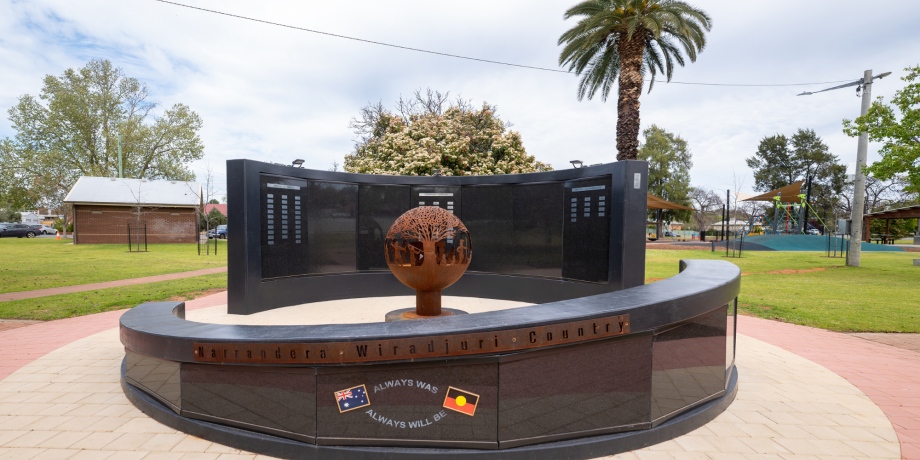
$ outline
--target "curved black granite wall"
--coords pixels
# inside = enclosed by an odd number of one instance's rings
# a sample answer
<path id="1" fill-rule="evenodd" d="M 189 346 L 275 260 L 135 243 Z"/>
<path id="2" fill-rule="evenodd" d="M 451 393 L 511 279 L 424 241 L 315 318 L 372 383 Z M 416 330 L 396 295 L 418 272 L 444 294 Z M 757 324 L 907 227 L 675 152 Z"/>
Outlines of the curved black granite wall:
<path id="1" fill-rule="evenodd" d="M 322 446 L 375 446 L 373 451 L 346 451 L 356 455 L 384 455 L 383 446 L 408 446 L 495 450 L 520 455 L 561 440 L 608 441 L 617 435 L 621 446 L 639 447 L 687 432 L 661 429 L 722 409 L 733 371 L 736 300 L 740 285 L 739 268 L 725 261 L 681 261 L 681 274 L 649 285 L 507 310 L 427 320 L 363 324 L 302 326 L 239 326 L 196 323 L 184 320 L 184 304 L 172 302 L 145 304 L 128 311 L 121 319 L 121 339 L 126 348 L 125 389 L 134 402 L 149 411 L 153 407 L 138 390 L 151 396 L 175 414 L 167 423 L 200 420 L 206 425 L 193 425 L 196 435 L 220 437 L 232 432 L 212 427 L 229 426 L 246 430 L 221 441 L 231 443 L 254 431 L 274 436 L 239 447 L 258 450 L 262 445 L 283 446 L 265 453 L 290 452 L 291 458 L 314 458 L 330 451 L 345 459 L 342 449 Z M 473 416 L 444 408 L 449 386 L 479 397 Z M 333 393 L 363 385 L 371 404 L 342 412 Z M 447 349 L 415 358 L 402 348 L 417 342 Z M 474 347 L 490 337 L 515 343 L 479 353 Z M 500 285 L 508 276 L 481 274 L 482 280 Z M 351 347 L 359 349 L 366 345 L 364 357 L 348 358 Z M 534 283 L 558 284 L 559 280 L 535 279 Z M 399 451 L 401 456 L 437 451 Z M 376 285 L 370 285 L 363 293 L 371 296 Z"/>
<path id="2" fill-rule="evenodd" d="M 336 299 L 376 296 L 415 295 L 390 274 L 383 257 L 383 239 L 391 224 L 403 213 L 416 206 L 439 206 L 457 214 L 471 232 L 473 255 L 467 274 L 443 294 L 543 303 L 599 294 L 642 285 L 644 281 L 644 252 L 648 166 L 644 161 L 625 161 L 582 168 L 538 173 L 490 176 L 430 177 L 373 175 L 311 170 L 246 160 L 227 161 L 228 180 L 229 312 L 246 314 L 287 306 Z"/>

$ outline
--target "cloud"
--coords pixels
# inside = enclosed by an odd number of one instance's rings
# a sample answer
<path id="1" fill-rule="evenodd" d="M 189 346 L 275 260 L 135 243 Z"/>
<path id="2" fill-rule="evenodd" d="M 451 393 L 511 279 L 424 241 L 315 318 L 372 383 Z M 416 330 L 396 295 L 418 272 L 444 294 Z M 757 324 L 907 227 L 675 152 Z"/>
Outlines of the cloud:
<path id="1" fill-rule="evenodd" d="M 148 0 L 122 2 L 43 0 L 0 2 L 0 106 L 10 108 L 21 94 L 39 94 L 43 76 L 82 66 L 89 59 L 104 57 L 150 85 L 163 109 L 182 102 L 203 116 L 207 160 L 222 175 L 225 159 L 246 158 L 282 163 L 301 157 L 309 168 L 327 169 L 351 150 L 353 137 L 347 123 L 365 103 L 381 100 L 390 106 L 400 96 L 427 87 L 498 105 L 500 115 L 522 134 L 528 152 L 560 169 L 576 158 L 588 164 L 615 161 L 616 101 L 576 101 L 576 76 L 503 66 L 383 47 L 201 12 Z M 875 85 L 872 94 L 890 97 L 901 85 L 902 68 L 916 64 L 920 40 L 913 22 L 920 14 L 920 3 L 909 0 L 877 2 L 873 8 L 852 0 L 744 2 L 724 0 L 692 1 L 712 16 L 715 24 L 707 47 L 696 62 L 675 70 L 675 82 L 786 83 L 859 79 L 866 67 L 895 74 Z M 347 3 L 311 1 L 244 2 L 237 0 L 184 0 L 193 5 L 276 22 L 401 45 L 541 67 L 557 68 L 559 35 L 572 25 L 561 16 L 574 1 L 502 1 L 434 2 L 417 0 L 380 2 L 362 0 Z M 858 116 L 859 102 L 852 88 L 797 98 L 803 87 L 718 87 L 660 84 L 641 98 L 643 127 L 655 124 L 687 138 L 694 155 L 693 183 L 717 189 L 732 188 L 732 173 L 751 175 L 743 160 L 753 154 L 763 136 L 813 128 L 846 163 L 855 163 L 856 140 L 842 134 L 841 119 Z M 0 125 L 0 137 L 13 134 L 7 124 Z M 871 162 L 878 146 L 870 144 Z"/>

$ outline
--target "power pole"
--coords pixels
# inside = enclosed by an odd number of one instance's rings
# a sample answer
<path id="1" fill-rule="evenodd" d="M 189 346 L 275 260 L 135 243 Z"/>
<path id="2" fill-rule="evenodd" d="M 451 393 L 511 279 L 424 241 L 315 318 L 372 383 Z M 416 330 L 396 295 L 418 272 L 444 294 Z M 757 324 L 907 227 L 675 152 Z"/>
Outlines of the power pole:
<path id="1" fill-rule="evenodd" d="M 848 255 L 847 266 L 860 267 L 861 245 L 863 233 L 863 217 L 865 202 L 865 193 L 866 179 L 863 169 L 867 161 L 868 133 L 862 132 L 858 139 L 857 160 L 855 174 L 853 207 L 851 215 L 852 225 L 851 245 Z M 871 104 L 871 87 L 873 78 L 871 70 L 865 70 L 862 82 L 862 93 L 861 116 L 865 116 Z M 870 231 L 867 227 L 866 232 Z"/>
<path id="2" fill-rule="evenodd" d="M 867 161 L 868 134 L 864 132 L 859 135 L 855 176 L 853 208 L 851 213 L 852 225 L 851 243 L 848 254 L 847 266 L 860 267 L 860 262 L 863 218 L 865 202 L 865 185 L 866 181 L 863 169 Z M 853 86 L 857 86 L 857 96 L 862 89 L 861 117 L 866 115 L 871 104 L 871 86 L 874 79 L 879 79 L 889 76 L 892 72 L 886 72 L 873 77 L 871 70 L 865 70 L 863 79 L 815 92 L 802 92 L 799 96 L 819 93 Z"/>

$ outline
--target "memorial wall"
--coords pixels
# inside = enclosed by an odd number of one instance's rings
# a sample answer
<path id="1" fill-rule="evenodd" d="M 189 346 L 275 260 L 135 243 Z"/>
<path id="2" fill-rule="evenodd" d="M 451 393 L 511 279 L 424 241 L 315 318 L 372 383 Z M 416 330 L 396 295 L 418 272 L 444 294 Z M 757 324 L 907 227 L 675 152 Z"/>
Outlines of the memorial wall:
<path id="1" fill-rule="evenodd" d="M 335 298 L 327 292 L 320 297 L 308 295 L 297 300 L 284 292 L 309 290 L 314 282 L 305 278 L 333 275 L 384 274 L 380 279 L 364 278 L 361 282 L 392 283 L 384 256 L 384 238 L 393 221 L 411 208 L 434 205 L 457 215 L 469 229 L 474 254 L 465 279 L 445 291 L 445 295 L 483 296 L 489 282 L 476 282 L 476 274 L 559 280 L 566 283 L 564 293 L 552 298 L 514 294 L 527 289 L 525 281 L 510 281 L 522 287 L 505 291 L 507 300 L 548 301 L 613 291 L 643 284 L 644 259 L 641 250 L 629 257 L 630 245 L 643 249 L 642 229 L 645 219 L 647 165 L 643 162 L 624 162 L 553 172 L 495 176 L 447 177 L 378 176 L 309 170 L 246 160 L 228 161 L 229 207 L 240 210 L 230 222 L 230 307 L 232 312 L 241 313 Z M 393 284 L 390 295 L 411 295 L 411 291 Z"/>

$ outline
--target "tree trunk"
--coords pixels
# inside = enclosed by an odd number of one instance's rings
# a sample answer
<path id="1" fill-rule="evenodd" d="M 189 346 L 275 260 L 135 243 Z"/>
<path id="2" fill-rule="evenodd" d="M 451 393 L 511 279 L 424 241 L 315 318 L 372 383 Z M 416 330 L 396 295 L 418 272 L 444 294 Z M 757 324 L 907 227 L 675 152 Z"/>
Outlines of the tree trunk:
<path id="1" fill-rule="evenodd" d="M 638 151 L 640 124 L 639 99 L 643 85 L 641 68 L 645 44 L 645 37 L 641 30 L 637 30 L 633 35 L 631 40 L 626 41 L 624 34 L 618 44 L 618 51 L 621 67 L 618 82 L 619 87 L 617 133 L 616 131 L 617 160 L 636 160 Z"/>

